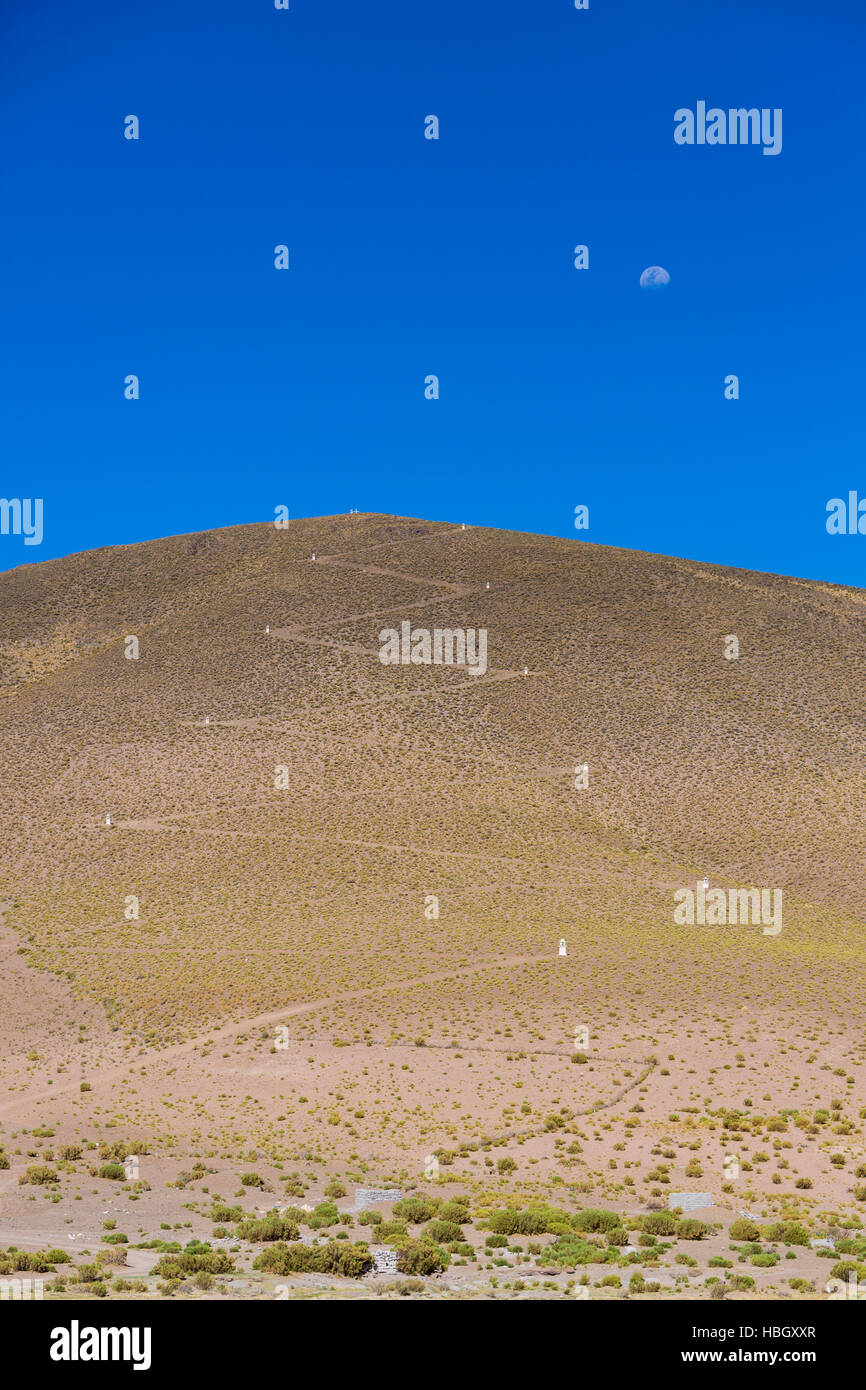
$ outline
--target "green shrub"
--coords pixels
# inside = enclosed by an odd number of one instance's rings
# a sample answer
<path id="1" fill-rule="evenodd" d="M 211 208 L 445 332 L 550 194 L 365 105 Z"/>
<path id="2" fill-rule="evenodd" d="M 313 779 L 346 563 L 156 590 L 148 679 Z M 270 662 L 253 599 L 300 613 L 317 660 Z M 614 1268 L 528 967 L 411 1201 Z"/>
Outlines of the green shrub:
<path id="1" fill-rule="evenodd" d="M 187 1250 L 180 1253 L 163 1255 L 151 1273 L 169 1280 L 180 1280 L 204 1270 L 212 1274 L 230 1273 L 234 1268 L 234 1262 L 230 1255 L 224 1250 L 211 1251 L 206 1249 L 193 1253 Z"/>
<path id="2" fill-rule="evenodd" d="M 761 1234 L 760 1230 L 756 1223 L 747 1218 L 739 1218 L 731 1223 L 728 1233 L 731 1239 L 736 1241 L 755 1242 L 760 1240 Z"/>
<path id="3" fill-rule="evenodd" d="M 103 1142 L 99 1144 L 98 1153 L 99 1160 L 121 1162 L 131 1155 L 147 1154 L 148 1146 L 138 1141 L 121 1141 Z"/>
<path id="4" fill-rule="evenodd" d="M 641 1223 L 643 1231 L 659 1236 L 676 1236 L 680 1223 L 679 1218 L 668 1212 L 653 1212 L 642 1217 Z"/>
<path id="5" fill-rule="evenodd" d="M 608 1210 L 588 1208 L 580 1211 L 571 1217 L 571 1225 L 576 1231 L 587 1232 L 604 1232 L 621 1228 L 622 1218 L 617 1214 Z"/>
<path id="6" fill-rule="evenodd" d="M 414 1224 L 419 1224 L 429 1221 L 434 1216 L 436 1208 L 434 1204 L 424 1199 L 416 1197 L 408 1197 L 397 1202 L 392 1209 L 393 1216 L 399 1220 Z"/>
<path id="7" fill-rule="evenodd" d="M 244 1217 L 244 1212 L 240 1206 L 229 1206 L 223 1203 L 217 1203 L 215 1202 L 209 1215 L 209 1219 L 216 1223 L 232 1223 L 241 1221 Z"/>
<path id="8" fill-rule="evenodd" d="M 543 1266 L 562 1266 L 569 1267 L 594 1263 L 614 1263 L 619 1258 L 615 1247 L 602 1248 L 584 1240 L 573 1232 L 566 1236 L 559 1237 L 553 1244 L 546 1248 L 538 1258 L 537 1263 Z"/>
<path id="9" fill-rule="evenodd" d="M 470 1215 L 468 1206 L 457 1198 L 443 1204 L 436 1214 L 440 1220 L 454 1222 L 461 1226 L 470 1222 Z"/>
<path id="10" fill-rule="evenodd" d="M 448 1266 L 448 1257 L 446 1253 L 433 1244 L 425 1240 L 406 1240 L 400 1248 L 397 1255 L 397 1267 L 400 1274 L 419 1276 L 436 1274 Z"/>
<path id="11" fill-rule="evenodd" d="M 679 1221 L 674 1232 L 675 1237 L 680 1240 L 701 1240 L 710 1234 L 711 1229 L 709 1225 L 697 1219 L 690 1218 Z"/>
<path id="12" fill-rule="evenodd" d="M 318 1246 L 309 1246 L 302 1243 L 287 1245 L 283 1241 L 270 1246 L 254 1260 L 252 1268 L 280 1275 L 286 1275 L 299 1272 L 329 1273 L 347 1277 L 358 1278 L 372 1268 L 373 1260 L 366 1246 L 333 1240 Z"/>
<path id="13" fill-rule="evenodd" d="M 6 1261 L 14 1272 L 25 1271 L 40 1273 L 53 1272 L 54 1262 L 49 1254 L 40 1251 L 32 1252 L 27 1252 L 19 1250 L 9 1250 Z"/>
<path id="14" fill-rule="evenodd" d="M 19 1175 L 18 1179 L 19 1185 L 31 1184 L 36 1185 L 45 1185 L 57 1182 L 59 1177 L 57 1170 L 49 1166 L 50 1165 L 29 1165 L 25 1170 L 24 1174 Z"/>
<path id="15" fill-rule="evenodd" d="M 400 1238 L 406 1237 L 407 1232 L 407 1228 L 405 1223 L 401 1221 L 382 1222 L 376 1229 L 376 1240 L 382 1243 L 388 1243 Z"/>
<path id="16" fill-rule="evenodd" d="M 318 1204 L 311 1213 L 305 1217 L 305 1224 L 310 1228 L 315 1230 L 325 1228 L 335 1224 L 339 1221 L 340 1215 L 339 1211 L 335 1204 L 326 1201 Z"/>
<path id="17" fill-rule="evenodd" d="M 299 1228 L 295 1223 L 285 1220 L 277 1214 L 270 1214 L 261 1219 L 249 1219 L 239 1223 L 236 1229 L 237 1238 L 257 1243 L 279 1241 L 297 1241 L 299 1236 Z"/>
<path id="18" fill-rule="evenodd" d="M 771 1242 L 775 1242 L 806 1247 L 810 1246 L 810 1233 L 806 1228 L 797 1222 L 791 1221 L 787 1222 L 777 1222 L 767 1228 L 764 1234 L 765 1239 Z"/>
<path id="19" fill-rule="evenodd" d="M 97 1176 L 102 1179 L 123 1180 L 126 1175 L 124 1167 L 122 1163 L 112 1162 L 102 1164 L 99 1168 Z"/>
<path id="20" fill-rule="evenodd" d="M 847 1281 L 848 1274 L 854 1274 L 858 1281 L 866 1279 L 866 1265 L 848 1260 L 844 1260 L 836 1263 L 831 1269 L 829 1273 L 829 1278 Z"/>
<path id="21" fill-rule="evenodd" d="M 435 1243 L 441 1243 L 456 1242 L 462 1240 L 463 1232 L 458 1224 L 446 1221 L 434 1219 L 425 1226 L 423 1233 L 423 1238 L 431 1240 Z"/>
<path id="22" fill-rule="evenodd" d="M 102 1266 L 122 1266 L 126 1265 L 127 1259 L 127 1251 L 121 1247 L 114 1246 L 107 1248 L 98 1250 L 96 1258 L 98 1263 Z"/>
<path id="23" fill-rule="evenodd" d="M 571 1230 L 568 1214 L 542 1205 L 522 1210 L 505 1208 L 494 1211 L 486 1223 L 489 1229 L 499 1234 L 512 1235 L 516 1234 L 527 1235 L 547 1233 L 565 1233 Z M 618 1217 L 613 1225 L 620 1225 Z"/>

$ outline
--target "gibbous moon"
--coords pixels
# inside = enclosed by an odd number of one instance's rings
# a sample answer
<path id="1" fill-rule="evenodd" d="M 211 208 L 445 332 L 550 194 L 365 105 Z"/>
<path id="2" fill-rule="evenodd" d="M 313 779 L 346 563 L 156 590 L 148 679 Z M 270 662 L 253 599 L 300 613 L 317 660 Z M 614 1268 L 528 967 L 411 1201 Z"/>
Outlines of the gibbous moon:
<path id="1" fill-rule="evenodd" d="M 643 271 L 640 277 L 640 287 L 646 289 L 654 289 L 664 287 L 670 283 L 670 275 L 665 269 L 659 266 L 650 266 Z"/>

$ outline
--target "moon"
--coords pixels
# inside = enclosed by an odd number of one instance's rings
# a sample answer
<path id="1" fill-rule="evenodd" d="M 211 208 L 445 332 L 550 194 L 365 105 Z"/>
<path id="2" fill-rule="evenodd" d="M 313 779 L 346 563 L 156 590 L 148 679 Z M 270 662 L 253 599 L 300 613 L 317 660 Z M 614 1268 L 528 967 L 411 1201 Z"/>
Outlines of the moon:
<path id="1" fill-rule="evenodd" d="M 650 266 L 643 271 L 640 277 L 640 286 L 644 289 L 656 289 L 664 287 L 670 283 L 670 276 L 666 269 L 659 266 Z"/>

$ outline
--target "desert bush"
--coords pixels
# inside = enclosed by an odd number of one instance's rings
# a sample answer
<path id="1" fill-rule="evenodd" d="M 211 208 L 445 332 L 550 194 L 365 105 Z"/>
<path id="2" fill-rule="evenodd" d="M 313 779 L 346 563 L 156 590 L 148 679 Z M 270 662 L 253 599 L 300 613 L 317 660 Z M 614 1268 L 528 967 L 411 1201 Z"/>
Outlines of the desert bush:
<path id="1" fill-rule="evenodd" d="M 454 1222 L 461 1226 L 470 1222 L 470 1215 L 468 1206 L 457 1198 L 443 1204 L 436 1214 L 440 1220 Z"/>
<path id="2" fill-rule="evenodd" d="M 739 1218 L 730 1224 L 728 1235 L 732 1240 L 739 1241 L 754 1242 L 760 1240 L 761 1236 L 760 1230 L 756 1223 L 746 1218 Z"/>
<path id="3" fill-rule="evenodd" d="M 599 1232 L 603 1233 L 620 1228 L 622 1223 L 622 1218 L 617 1214 L 608 1210 L 587 1208 L 576 1213 L 570 1219 L 570 1223 L 574 1230 L 582 1232 Z"/>
<path id="4" fill-rule="evenodd" d="M 423 1233 L 423 1237 L 437 1243 L 459 1242 L 463 1234 L 460 1226 L 455 1223 L 438 1219 L 434 1219 L 425 1226 Z"/>
<path id="5" fill-rule="evenodd" d="M 291 1221 L 285 1220 L 277 1214 L 270 1214 L 260 1219 L 249 1219 L 238 1224 L 236 1234 L 238 1238 L 257 1243 L 277 1241 L 297 1241 L 299 1236 L 299 1227 Z"/>
<path id="6" fill-rule="evenodd" d="M 276 1243 L 261 1253 L 253 1262 L 254 1269 L 281 1275 L 302 1272 L 332 1273 L 345 1277 L 358 1278 L 372 1268 L 373 1260 L 366 1246 L 345 1242 L 330 1241 L 320 1246 L 309 1246 L 301 1243 L 289 1245 L 283 1242 Z"/>
<path id="7" fill-rule="evenodd" d="M 125 1170 L 122 1163 L 114 1162 L 109 1162 L 101 1165 L 98 1170 L 97 1176 L 100 1178 L 122 1181 L 126 1176 Z"/>
<path id="8" fill-rule="evenodd" d="M 127 1251 L 121 1247 L 114 1246 L 105 1249 L 101 1249 L 97 1252 L 96 1259 L 99 1264 L 103 1266 L 125 1266 L 127 1262 Z"/>
<path id="9" fill-rule="evenodd" d="M 15 1272 L 25 1271 L 39 1273 L 54 1272 L 54 1262 L 49 1253 L 40 1251 L 32 1252 L 17 1250 L 10 1250 L 5 1257 L 6 1261 Z"/>
<path id="10" fill-rule="evenodd" d="M 434 1204 L 427 1200 L 416 1197 L 408 1197 L 396 1202 L 392 1210 L 394 1218 L 413 1224 L 421 1224 L 433 1218 L 436 1208 Z"/>
<path id="11" fill-rule="evenodd" d="M 57 1182 L 59 1177 L 57 1170 L 50 1166 L 44 1165 L 30 1165 L 26 1167 L 24 1174 L 20 1174 L 18 1178 L 19 1185 L 31 1184 L 36 1185 L 45 1185 Z"/>
<path id="12" fill-rule="evenodd" d="M 680 1240 L 700 1240 L 709 1235 L 711 1230 L 710 1226 L 699 1220 L 692 1218 L 679 1220 L 674 1233 L 675 1237 Z"/>
<path id="13" fill-rule="evenodd" d="M 573 1232 L 567 1236 L 562 1236 L 544 1250 L 537 1260 L 538 1266 L 559 1266 L 570 1267 L 595 1263 L 614 1263 L 618 1258 L 618 1253 L 615 1247 L 604 1248 L 586 1241 Z"/>
<path id="14" fill-rule="evenodd" d="M 139 1141 L 131 1141 L 120 1140 L 99 1143 L 98 1152 L 99 1159 L 104 1162 L 122 1162 L 131 1155 L 145 1154 L 149 1152 L 147 1145 Z"/>
<path id="15" fill-rule="evenodd" d="M 646 1232 L 659 1236 L 676 1236 L 680 1223 L 679 1218 L 668 1212 L 661 1211 L 646 1214 L 641 1220 L 642 1229 Z"/>
<path id="16" fill-rule="evenodd" d="M 225 1250 L 210 1251 L 204 1248 L 194 1252 L 184 1251 L 177 1254 L 163 1255 L 150 1273 L 171 1280 L 181 1280 L 192 1274 L 204 1271 L 213 1274 L 230 1273 L 234 1268 L 234 1261 Z"/>
<path id="17" fill-rule="evenodd" d="M 398 1251 L 397 1258 L 397 1269 L 402 1274 L 418 1276 L 433 1275 L 447 1267 L 448 1257 L 446 1253 L 433 1244 L 425 1240 L 406 1240 Z"/>
<path id="18" fill-rule="evenodd" d="M 528 1235 L 547 1233 L 564 1234 L 571 1231 L 568 1214 L 545 1206 L 540 1206 L 520 1210 L 512 1208 L 504 1208 L 493 1212 L 486 1223 L 490 1230 L 500 1234 L 511 1235 L 515 1234 Z M 614 1225 L 620 1224 L 618 1218 Z"/>
<path id="19" fill-rule="evenodd" d="M 231 1206 L 221 1203 L 214 1203 L 209 1216 L 210 1220 L 217 1223 L 231 1223 L 238 1222 L 244 1219 L 244 1214 L 242 1208 L 238 1206 Z"/>
<path id="20" fill-rule="evenodd" d="M 382 1222 L 376 1229 L 376 1239 L 384 1244 L 407 1236 L 407 1228 L 405 1223 L 401 1221 L 391 1221 L 389 1222 Z"/>
<path id="21" fill-rule="evenodd" d="M 866 1265 L 848 1260 L 838 1261 L 830 1270 L 829 1278 L 847 1281 L 848 1274 L 854 1274 L 858 1281 L 866 1279 Z"/>
<path id="22" fill-rule="evenodd" d="M 787 1222 L 776 1222 L 765 1229 L 764 1236 L 767 1241 L 807 1247 L 810 1245 L 810 1232 L 799 1223 L 791 1221 Z"/>
<path id="23" fill-rule="evenodd" d="M 337 1207 L 332 1203 L 326 1201 L 318 1204 L 311 1213 L 305 1215 L 305 1224 L 312 1229 L 321 1229 L 335 1224 L 339 1221 L 340 1213 Z"/>

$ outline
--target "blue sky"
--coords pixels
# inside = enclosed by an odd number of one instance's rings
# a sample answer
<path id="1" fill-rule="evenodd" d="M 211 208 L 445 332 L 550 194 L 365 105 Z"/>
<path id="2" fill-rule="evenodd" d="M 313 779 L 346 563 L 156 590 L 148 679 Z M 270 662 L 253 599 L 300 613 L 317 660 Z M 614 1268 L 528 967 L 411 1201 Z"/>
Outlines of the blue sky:
<path id="1" fill-rule="evenodd" d="M 584 13 L 569 0 L 366 0 L 293 0 L 285 13 L 268 0 L 152 0 L 139 4 L 4 0 L 0 24 L 4 289 L 0 369 L 3 427 L 0 497 L 44 498 L 44 543 L 0 535 L 0 569 L 102 545 L 272 518 L 279 503 L 297 517 L 357 508 L 572 536 L 575 505 L 590 506 L 589 541 L 866 586 L 866 536 L 828 536 L 826 501 L 866 487 L 863 346 L 864 110 L 861 100 L 866 20 L 852 0 L 729 0 L 726 4 L 592 0 Z M 783 108 L 783 151 L 775 158 L 754 147 L 679 147 L 673 140 L 675 110 L 708 105 Z M 642 269 L 664 265 L 672 283 L 656 293 L 638 288 Z M 141 400 L 123 400 L 126 374 L 140 376 Z M 573 246 L 589 245 L 590 270 L 573 269 Z M 291 270 L 274 270 L 276 244 L 290 246 Z M 122 138 L 127 114 L 140 116 L 141 139 Z M 440 400 L 424 400 L 427 374 L 440 376 Z M 723 399 L 727 374 L 739 375 L 740 400 Z M 439 115 L 440 140 L 424 140 L 426 115 Z"/>

